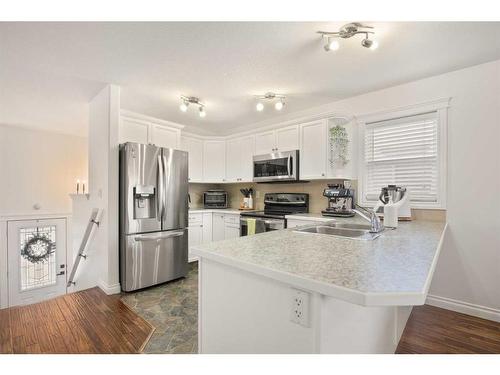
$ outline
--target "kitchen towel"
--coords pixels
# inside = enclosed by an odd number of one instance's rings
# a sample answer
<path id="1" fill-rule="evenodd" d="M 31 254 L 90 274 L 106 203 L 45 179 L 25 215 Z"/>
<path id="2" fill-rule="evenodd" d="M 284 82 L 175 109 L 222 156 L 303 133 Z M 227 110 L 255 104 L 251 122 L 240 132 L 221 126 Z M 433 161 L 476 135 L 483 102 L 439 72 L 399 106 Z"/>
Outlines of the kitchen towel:
<path id="1" fill-rule="evenodd" d="M 251 218 L 247 218 L 247 235 L 253 235 L 257 232 L 255 230 L 256 228 L 256 219 Z"/>

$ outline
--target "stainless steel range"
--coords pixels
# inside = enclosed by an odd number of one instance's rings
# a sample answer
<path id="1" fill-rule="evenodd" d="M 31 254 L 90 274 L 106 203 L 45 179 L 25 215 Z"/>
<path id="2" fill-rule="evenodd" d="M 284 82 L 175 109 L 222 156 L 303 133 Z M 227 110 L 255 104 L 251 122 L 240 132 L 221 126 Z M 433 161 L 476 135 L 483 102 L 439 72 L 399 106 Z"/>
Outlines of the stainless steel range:
<path id="1" fill-rule="evenodd" d="M 243 212 L 240 216 L 240 236 L 246 236 L 248 232 L 248 227 L 247 223 L 249 218 L 256 220 L 256 233 L 283 229 L 287 228 L 285 216 L 300 213 L 307 213 L 309 210 L 309 194 L 303 193 L 266 193 L 264 199 L 264 211 L 259 211 Z"/>

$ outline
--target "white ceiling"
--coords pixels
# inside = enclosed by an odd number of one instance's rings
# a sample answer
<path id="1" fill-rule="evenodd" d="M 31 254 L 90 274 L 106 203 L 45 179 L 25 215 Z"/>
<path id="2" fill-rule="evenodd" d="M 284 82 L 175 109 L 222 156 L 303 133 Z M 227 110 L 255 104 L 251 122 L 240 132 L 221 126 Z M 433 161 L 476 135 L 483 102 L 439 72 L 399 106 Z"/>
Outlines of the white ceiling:
<path id="1" fill-rule="evenodd" d="M 256 112 L 254 95 L 273 91 L 287 95 L 286 113 L 296 112 L 343 98 L 500 58 L 500 44 L 497 40 L 500 30 L 500 23 L 372 23 L 381 46 L 374 52 L 360 46 L 361 37 L 341 41 L 341 50 L 325 53 L 317 30 L 335 30 L 345 22 L 256 23 L 179 23 L 0 23 L 0 123 L 43 128 L 82 135 L 86 133 L 88 102 L 107 82 L 122 86 L 122 107 L 134 111 L 184 124 L 194 131 L 218 134 L 225 134 L 236 128 L 248 126 L 280 114 L 269 106 L 263 113 Z M 199 96 L 206 104 L 207 117 L 201 120 L 192 108 L 186 114 L 179 111 L 180 95 Z"/>

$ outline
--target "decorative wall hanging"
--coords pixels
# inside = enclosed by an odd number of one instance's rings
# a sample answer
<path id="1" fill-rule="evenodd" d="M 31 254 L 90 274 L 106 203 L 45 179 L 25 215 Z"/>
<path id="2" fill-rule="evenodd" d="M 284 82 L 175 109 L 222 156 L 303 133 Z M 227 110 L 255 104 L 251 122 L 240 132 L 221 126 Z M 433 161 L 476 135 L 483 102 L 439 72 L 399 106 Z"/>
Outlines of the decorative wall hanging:
<path id="1" fill-rule="evenodd" d="M 329 134 L 330 156 L 329 161 L 332 168 L 338 167 L 344 167 L 349 161 L 348 157 L 349 153 L 349 140 L 347 131 L 345 127 L 349 120 L 345 118 L 332 118 L 334 119 L 329 119 L 329 123 L 333 123 L 329 128 Z"/>

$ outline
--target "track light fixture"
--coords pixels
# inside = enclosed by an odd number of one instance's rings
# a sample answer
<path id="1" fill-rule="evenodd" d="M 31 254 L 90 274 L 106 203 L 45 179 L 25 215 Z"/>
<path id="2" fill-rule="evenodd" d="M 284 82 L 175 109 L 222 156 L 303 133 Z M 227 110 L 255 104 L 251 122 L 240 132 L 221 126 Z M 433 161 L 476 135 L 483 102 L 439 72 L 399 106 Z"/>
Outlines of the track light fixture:
<path id="1" fill-rule="evenodd" d="M 199 98 L 190 96 L 192 97 L 181 96 L 182 103 L 179 107 L 182 112 L 186 112 L 190 104 L 197 105 L 199 108 L 199 116 L 202 118 L 206 117 L 206 113 L 204 109 L 205 105 L 203 104 Z"/>
<path id="2" fill-rule="evenodd" d="M 338 50 L 340 46 L 339 42 L 337 38 L 347 39 L 359 34 L 364 34 L 365 38 L 361 42 L 362 46 L 371 50 L 375 50 L 378 46 L 378 42 L 375 40 L 369 38 L 370 34 L 374 35 L 373 27 L 361 24 L 362 23 L 352 22 L 354 23 L 349 23 L 343 26 L 337 32 L 317 31 L 322 37 L 322 39 L 326 39 L 326 43 L 324 46 L 325 51 L 333 51 Z"/>
<path id="3" fill-rule="evenodd" d="M 281 111 L 285 105 L 285 100 L 286 96 L 281 94 L 277 94 L 270 92 L 267 93 L 263 95 L 257 96 L 256 95 L 256 100 L 257 98 L 258 102 L 256 105 L 256 110 L 260 112 L 264 110 L 264 102 L 267 101 L 276 101 L 274 105 L 275 109 L 279 111 Z"/>

